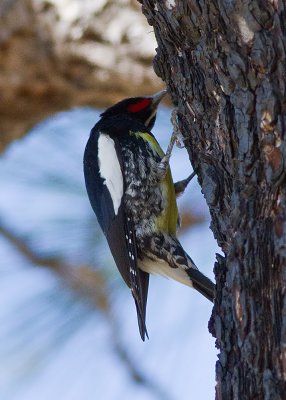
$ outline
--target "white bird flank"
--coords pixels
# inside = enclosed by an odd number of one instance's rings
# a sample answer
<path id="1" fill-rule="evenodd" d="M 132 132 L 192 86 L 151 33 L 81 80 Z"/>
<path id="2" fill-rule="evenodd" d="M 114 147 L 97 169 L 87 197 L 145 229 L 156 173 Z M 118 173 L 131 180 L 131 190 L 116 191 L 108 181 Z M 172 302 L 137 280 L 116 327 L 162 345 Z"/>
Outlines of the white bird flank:
<path id="1" fill-rule="evenodd" d="M 116 152 L 115 147 L 114 140 L 108 135 L 101 133 L 98 139 L 98 153 L 99 169 L 101 178 L 104 179 L 104 183 L 107 187 L 111 196 L 113 204 L 115 214 L 117 215 L 119 207 L 120 206 L 123 194 L 123 178 L 120 166 Z"/>

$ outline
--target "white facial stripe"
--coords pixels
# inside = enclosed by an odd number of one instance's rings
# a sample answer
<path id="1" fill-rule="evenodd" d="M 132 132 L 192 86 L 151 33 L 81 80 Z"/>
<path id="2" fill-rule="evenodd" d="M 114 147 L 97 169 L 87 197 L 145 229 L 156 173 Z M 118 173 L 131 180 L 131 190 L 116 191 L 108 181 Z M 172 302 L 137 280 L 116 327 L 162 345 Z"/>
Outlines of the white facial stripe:
<path id="1" fill-rule="evenodd" d="M 98 141 L 98 159 L 99 163 L 100 175 L 104 180 L 104 183 L 107 187 L 110 193 L 112 200 L 115 214 L 117 215 L 119 207 L 120 206 L 123 194 L 123 179 L 121 170 L 119 162 L 116 153 L 114 141 L 110 137 L 109 135 L 104 134 L 100 134 Z"/>

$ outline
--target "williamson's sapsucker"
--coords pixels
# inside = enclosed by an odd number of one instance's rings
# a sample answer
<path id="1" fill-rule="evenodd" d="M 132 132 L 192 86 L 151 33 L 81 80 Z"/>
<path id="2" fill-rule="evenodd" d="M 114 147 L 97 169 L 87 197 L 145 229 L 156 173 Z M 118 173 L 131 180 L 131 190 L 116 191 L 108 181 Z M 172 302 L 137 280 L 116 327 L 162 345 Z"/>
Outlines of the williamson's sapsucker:
<path id="1" fill-rule="evenodd" d="M 215 285 L 199 271 L 189 255 L 185 252 L 176 236 L 179 219 L 176 198 L 177 192 L 183 192 L 188 183 L 189 178 L 174 184 L 169 166 L 171 147 L 165 155 L 151 131 L 156 119 L 157 106 L 166 93 L 166 89 L 150 97 L 138 97 L 126 99 L 114 105 L 101 114 L 101 118 L 92 129 L 84 154 L 84 171 L 86 186 L 90 202 L 105 235 L 116 264 L 124 280 L 130 288 L 135 301 L 141 338 L 144 340 L 147 333 L 145 321 L 149 277 L 150 273 L 161 274 L 193 287 L 213 302 Z"/>

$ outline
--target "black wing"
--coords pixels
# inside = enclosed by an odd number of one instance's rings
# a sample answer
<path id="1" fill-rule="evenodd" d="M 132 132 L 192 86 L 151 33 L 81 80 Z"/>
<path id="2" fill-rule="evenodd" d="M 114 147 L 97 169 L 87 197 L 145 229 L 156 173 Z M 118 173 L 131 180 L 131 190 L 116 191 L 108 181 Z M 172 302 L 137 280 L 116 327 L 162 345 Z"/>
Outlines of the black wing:
<path id="1" fill-rule="evenodd" d="M 143 341 L 148 336 L 145 323 L 146 313 L 146 308 L 149 279 L 149 274 L 139 269 L 137 261 L 137 249 L 135 233 L 131 215 L 127 215 L 124 206 L 124 188 L 120 206 L 115 214 L 113 202 L 111 196 L 104 179 L 100 175 L 100 170 L 98 162 L 98 140 L 100 133 L 93 129 L 85 150 L 84 159 L 84 171 L 86 187 L 91 205 L 97 217 L 99 223 L 107 239 L 112 254 L 119 271 L 127 285 L 130 287 L 136 306 L 138 322 L 141 337 Z M 123 177 L 123 185 L 125 185 L 124 180 L 124 172 L 120 145 L 117 140 L 113 138 L 118 159 Z"/>

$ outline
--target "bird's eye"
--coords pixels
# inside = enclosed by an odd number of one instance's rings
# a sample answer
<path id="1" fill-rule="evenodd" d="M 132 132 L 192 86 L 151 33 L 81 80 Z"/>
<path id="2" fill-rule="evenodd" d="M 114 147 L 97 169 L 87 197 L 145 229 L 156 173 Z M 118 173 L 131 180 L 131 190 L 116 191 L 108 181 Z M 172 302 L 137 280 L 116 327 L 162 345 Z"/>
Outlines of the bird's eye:
<path id="1" fill-rule="evenodd" d="M 130 104 L 127 108 L 127 109 L 129 112 L 133 112 L 135 113 L 140 111 L 146 108 L 150 105 L 152 101 L 150 99 L 146 98 L 141 100 L 140 100 L 135 103 Z"/>

